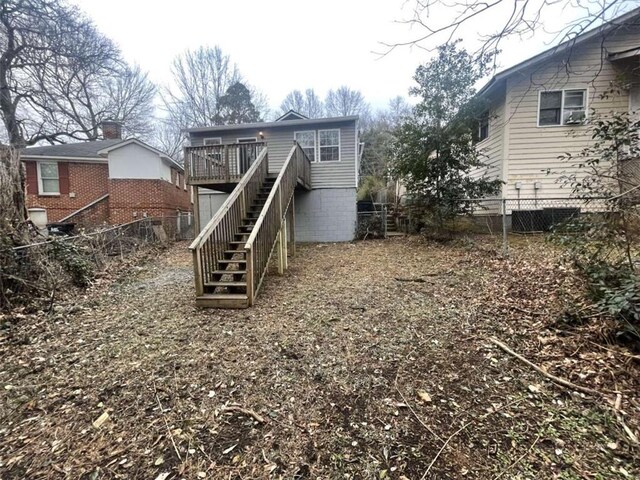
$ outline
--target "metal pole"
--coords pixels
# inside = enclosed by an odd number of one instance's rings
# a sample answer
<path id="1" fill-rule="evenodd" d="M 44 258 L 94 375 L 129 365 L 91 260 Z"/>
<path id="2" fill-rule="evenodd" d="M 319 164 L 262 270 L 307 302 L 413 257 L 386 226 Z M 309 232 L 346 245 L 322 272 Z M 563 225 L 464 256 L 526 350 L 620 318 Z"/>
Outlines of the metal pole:
<path id="1" fill-rule="evenodd" d="M 507 218 L 506 199 L 502 198 L 502 219 L 503 241 L 503 253 L 504 257 L 508 257 L 509 254 L 508 249 L 507 223 Z"/>

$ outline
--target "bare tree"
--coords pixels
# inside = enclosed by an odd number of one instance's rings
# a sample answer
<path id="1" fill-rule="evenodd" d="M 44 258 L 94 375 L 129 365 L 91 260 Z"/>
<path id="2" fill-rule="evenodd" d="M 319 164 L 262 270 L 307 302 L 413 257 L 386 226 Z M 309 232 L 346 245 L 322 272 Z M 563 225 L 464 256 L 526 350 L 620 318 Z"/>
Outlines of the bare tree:
<path id="1" fill-rule="evenodd" d="M 356 115 L 367 116 L 369 112 L 369 107 L 364 98 L 361 92 L 357 90 L 353 90 L 346 86 L 342 86 L 335 90 L 330 90 L 326 96 L 325 105 L 326 112 L 328 116 L 343 116 Z"/>
<path id="2" fill-rule="evenodd" d="M 321 118 L 324 114 L 324 105 L 320 97 L 315 93 L 314 89 L 310 88 L 304 91 L 304 93 L 299 90 L 294 90 L 287 95 L 280 105 L 280 116 L 290 110 L 293 110 L 310 118 Z"/>
<path id="3" fill-rule="evenodd" d="M 450 42 L 462 34 L 465 27 L 473 27 L 474 31 L 478 31 L 480 43 L 479 53 L 497 53 L 505 40 L 513 37 L 526 38 L 544 27 L 550 15 L 561 13 L 564 17 L 575 11 L 575 18 L 565 23 L 563 27 L 555 32 L 556 37 L 553 43 L 557 44 L 575 38 L 585 31 L 636 7 L 640 4 L 638 0 L 543 0 L 454 0 L 450 2 L 443 0 L 412 0 L 411 16 L 401 21 L 411 27 L 411 31 L 420 33 L 411 36 L 408 40 L 394 43 L 382 43 L 386 49 L 385 54 L 400 46 L 416 46 L 430 50 L 439 44 Z"/>
<path id="4" fill-rule="evenodd" d="M 119 51 L 113 42 L 98 32 L 89 20 L 61 0 L 4 0 L 0 5 L 0 110 L 8 144 L 19 146 L 30 145 L 43 141 L 52 143 L 78 139 L 96 138 L 96 126 L 100 119 L 119 115 L 118 120 L 126 122 L 132 112 L 139 116 L 147 113 L 152 101 L 153 88 L 139 69 L 128 69 L 122 60 Z M 125 100 L 125 105 L 116 105 L 119 100 Z"/>
<path id="5" fill-rule="evenodd" d="M 187 123 L 175 126 L 181 128 L 211 125 L 218 112 L 220 98 L 224 95 L 230 86 L 243 80 L 236 64 L 232 63 L 229 55 L 225 54 L 219 46 L 213 47 L 201 47 L 195 50 L 189 50 L 175 58 L 172 65 L 172 73 L 175 86 L 164 90 L 163 96 L 164 104 L 170 119 L 179 119 Z"/>

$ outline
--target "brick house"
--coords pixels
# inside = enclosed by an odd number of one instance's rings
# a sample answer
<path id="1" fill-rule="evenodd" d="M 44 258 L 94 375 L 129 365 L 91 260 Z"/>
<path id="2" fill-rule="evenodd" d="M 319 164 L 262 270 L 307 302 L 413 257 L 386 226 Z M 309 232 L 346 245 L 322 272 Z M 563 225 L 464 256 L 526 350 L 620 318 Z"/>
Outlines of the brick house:
<path id="1" fill-rule="evenodd" d="M 144 217 L 174 218 L 179 213 L 192 212 L 190 188 L 186 185 L 183 167 L 166 155 L 152 147 L 136 139 L 108 138 L 104 140 L 27 148 L 23 150 L 21 158 L 25 165 L 27 177 L 27 205 L 29 209 L 39 208 L 45 209 L 48 222 L 70 222 L 82 227 L 90 227 L 102 224 L 122 224 Z M 104 135 L 119 137 L 119 128 L 114 132 L 103 127 Z"/>

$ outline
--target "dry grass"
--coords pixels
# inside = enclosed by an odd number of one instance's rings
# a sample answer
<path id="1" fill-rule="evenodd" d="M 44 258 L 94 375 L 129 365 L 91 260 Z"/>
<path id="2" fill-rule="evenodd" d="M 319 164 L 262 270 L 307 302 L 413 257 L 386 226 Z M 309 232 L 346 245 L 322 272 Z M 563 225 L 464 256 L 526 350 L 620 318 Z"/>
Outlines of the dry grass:
<path id="1" fill-rule="evenodd" d="M 590 388 L 622 391 L 619 416 L 637 435 L 640 404 L 638 399 L 640 367 L 618 346 L 599 345 L 606 322 L 569 326 L 557 322 L 566 309 L 580 310 L 572 303 L 580 284 L 570 273 L 557 268 L 551 249 L 533 240 L 514 244 L 512 261 L 502 260 L 493 245 L 474 243 L 432 244 L 415 238 L 347 244 L 302 246 L 284 277 L 268 276 L 256 307 L 238 312 L 194 309 L 190 256 L 180 244 L 157 259 L 129 271 L 121 280 L 96 286 L 87 295 L 57 309 L 53 317 L 37 316 L 14 319 L 1 331 L 0 478 L 154 478 L 166 472 L 168 478 L 410 478 L 632 478 L 640 473 L 637 450 L 612 410 L 613 397 L 593 398 L 557 387 L 486 340 L 493 335 L 548 371 Z M 262 424 L 248 413 L 224 410 L 235 404 L 267 420 Z M 110 418 L 97 429 L 91 424 L 106 411 Z"/>

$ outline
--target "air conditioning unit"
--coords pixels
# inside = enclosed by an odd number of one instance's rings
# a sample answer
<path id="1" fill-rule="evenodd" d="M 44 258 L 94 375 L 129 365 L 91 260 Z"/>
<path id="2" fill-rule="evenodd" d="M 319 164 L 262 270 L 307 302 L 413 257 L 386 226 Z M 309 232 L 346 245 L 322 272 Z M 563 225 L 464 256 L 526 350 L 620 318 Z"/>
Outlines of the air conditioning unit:
<path id="1" fill-rule="evenodd" d="M 578 125 L 583 124 L 586 117 L 586 110 L 577 110 L 569 113 L 565 120 L 565 125 Z"/>

